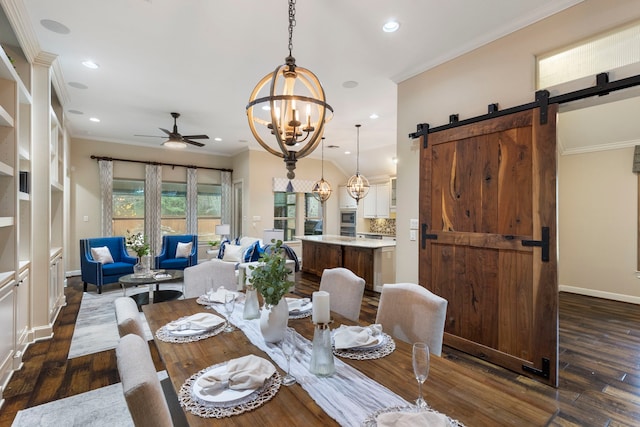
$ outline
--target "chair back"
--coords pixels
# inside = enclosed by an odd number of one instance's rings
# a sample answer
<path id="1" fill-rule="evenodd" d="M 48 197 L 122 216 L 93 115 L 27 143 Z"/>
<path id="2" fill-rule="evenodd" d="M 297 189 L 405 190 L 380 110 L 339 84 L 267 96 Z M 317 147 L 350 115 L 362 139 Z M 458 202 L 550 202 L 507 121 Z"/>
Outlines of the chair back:
<path id="1" fill-rule="evenodd" d="M 171 259 L 176 258 L 176 252 L 178 243 L 186 243 L 193 242 L 192 251 L 197 248 L 197 236 L 193 235 L 164 235 L 162 241 L 162 251 L 166 254 L 166 258 Z"/>
<path id="2" fill-rule="evenodd" d="M 120 337 L 130 334 L 136 334 L 146 341 L 146 337 L 136 302 L 131 297 L 117 297 L 114 302 L 117 325 Z"/>
<path id="3" fill-rule="evenodd" d="M 420 342 L 427 343 L 432 354 L 440 356 L 441 354 L 447 305 L 447 300 L 416 284 L 410 283 L 400 283 L 396 284 L 385 284 L 382 289 L 376 318 L 376 322 L 382 325 L 383 331 L 399 339 L 409 343 Z"/>
<path id="4" fill-rule="evenodd" d="M 137 335 L 129 334 L 121 338 L 116 349 L 117 365 L 122 383 L 125 399 L 134 423 L 135 427 L 173 427 L 172 417 L 153 363 L 147 342 Z"/>
<path id="5" fill-rule="evenodd" d="M 84 252 L 88 255 L 88 259 L 93 259 L 91 255 L 91 248 L 107 246 L 115 263 L 122 260 L 123 255 L 126 255 L 126 251 L 125 240 L 123 236 L 112 236 L 108 237 L 103 237 L 83 239 L 81 241 L 81 247 L 84 239 Z"/>
<path id="6" fill-rule="evenodd" d="M 222 286 L 230 290 L 235 290 L 237 286 L 236 264 L 231 262 L 227 262 L 217 259 L 213 259 L 184 269 L 184 298 L 193 298 L 205 294 L 212 286 L 214 291 Z"/>
<path id="7" fill-rule="evenodd" d="M 346 268 L 339 267 L 325 270 L 323 272 L 320 283 L 319 290 L 330 292 L 330 309 L 347 318 L 354 321 L 359 321 L 360 314 L 363 295 L 365 287 L 365 280 Z"/>

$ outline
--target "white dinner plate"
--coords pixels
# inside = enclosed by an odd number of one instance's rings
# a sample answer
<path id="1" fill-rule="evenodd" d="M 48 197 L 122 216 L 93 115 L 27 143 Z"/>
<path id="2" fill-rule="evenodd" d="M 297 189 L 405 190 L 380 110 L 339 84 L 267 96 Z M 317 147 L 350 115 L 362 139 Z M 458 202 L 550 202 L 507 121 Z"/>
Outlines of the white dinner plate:
<path id="1" fill-rule="evenodd" d="M 349 348 L 348 350 L 371 350 L 376 348 L 384 344 L 386 337 L 382 334 L 380 334 L 375 337 L 376 339 L 377 340 L 369 344 L 361 346 Z"/>
<path id="2" fill-rule="evenodd" d="M 294 309 L 289 311 L 290 314 L 293 314 L 306 312 L 312 310 L 313 305 L 311 301 L 310 301 L 306 303 L 302 305 L 301 305 L 299 309 Z"/>
<path id="3" fill-rule="evenodd" d="M 202 377 L 198 377 L 193 383 L 192 390 L 196 397 L 206 402 L 222 404 L 242 399 L 248 396 L 252 393 L 257 390 L 257 388 L 241 390 L 226 389 L 217 395 L 213 396 L 202 393 L 202 387 L 198 384 L 198 380 Z M 208 374 L 222 372 L 226 370 L 226 364 L 222 364 L 211 369 L 204 373 L 203 376 Z"/>
<path id="4" fill-rule="evenodd" d="M 193 336 L 200 335 L 206 332 L 206 330 L 200 329 L 186 329 L 184 330 L 167 330 L 171 335 L 178 336 Z"/>

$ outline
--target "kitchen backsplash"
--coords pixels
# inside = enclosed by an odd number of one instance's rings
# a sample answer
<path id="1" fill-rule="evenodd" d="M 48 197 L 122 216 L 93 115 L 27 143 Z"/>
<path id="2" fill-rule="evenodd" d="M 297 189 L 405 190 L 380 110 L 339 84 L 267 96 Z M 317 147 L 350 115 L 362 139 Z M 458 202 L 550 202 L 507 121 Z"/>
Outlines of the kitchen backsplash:
<path id="1" fill-rule="evenodd" d="M 389 219 L 371 219 L 370 222 L 369 231 L 373 233 L 379 233 L 392 235 L 396 236 L 396 221 L 393 217 Z"/>

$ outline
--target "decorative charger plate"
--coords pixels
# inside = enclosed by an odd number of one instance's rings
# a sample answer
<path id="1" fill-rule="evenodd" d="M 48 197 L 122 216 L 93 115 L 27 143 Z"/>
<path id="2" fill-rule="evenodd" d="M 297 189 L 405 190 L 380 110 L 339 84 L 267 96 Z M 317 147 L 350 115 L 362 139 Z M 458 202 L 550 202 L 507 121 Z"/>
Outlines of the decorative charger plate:
<path id="1" fill-rule="evenodd" d="M 196 300 L 197 303 L 201 305 L 209 306 L 212 304 L 223 304 L 223 302 L 214 301 L 210 301 L 207 296 L 208 295 L 200 295 Z M 238 302 L 238 297 L 243 294 L 233 291 L 229 291 L 232 292 L 236 295 L 236 299 Z"/>
<path id="2" fill-rule="evenodd" d="M 366 360 L 382 358 L 392 353 L 396 347 L 395 342 L 391 336 L 383 332 L 380 335 L 379 341 L 368 346 L 357 347 L 346 349 L 336 349 L 334 344 L 332 347 L 334 355 L 345 358 L 359 360 Z"/>
<path id="3" fill-rule="evenodd" d="M 417 410 L 416 406 L 394 406 L 392 407 L 384 408 L 373 413 L 366 418 L 361 425 L 361 427 L 377 427 L 377 417 L 382 414 L 386 413 L 397 412 L 414 412 Z M 442 415 L 446 416 L 450 427 L 466 427 L 462 423 L 443 414 Z M 440 413 L 434 410 L 428 408 L 423 410 L 435 413 L 440 414 Z"/>
<path id="4" fill-rule="evenodd" d="M 227 324 L 227 320 L 220 318 L 223 320 L 219 325 L 207 330 L 175 330 L 171 331 L 166 328 L 166 325 L 157 330 L 155 334 L 156 338 L 164 342 L 183 343 L 193 342 L 208 338 L 216 335 L 223 331 Z M 188 315 L 177 320 L 178 321 L 185 319 Z"/>
<path id="5" fill-rule="evenodd" d="M 189 377 L 181 387 L 178 393 L 178 399 L 181 406 L 193 414 L 205 418 L 223 418 L 241 414 L 248 411 L 258 408 L 274 397 L 281 385 L 281 376 L 277 371 L 267 380 L 263 386 L 257 389 L 248 391 L 248 393 L 235 391 L 224 391 L 222 397 L 203 396 L 198 390 L 200 390 L 197 381 L 201 376 L 206 374 L 215 369 L 221 369 L 227 364 L 224 362 L 204 369 Z"/>

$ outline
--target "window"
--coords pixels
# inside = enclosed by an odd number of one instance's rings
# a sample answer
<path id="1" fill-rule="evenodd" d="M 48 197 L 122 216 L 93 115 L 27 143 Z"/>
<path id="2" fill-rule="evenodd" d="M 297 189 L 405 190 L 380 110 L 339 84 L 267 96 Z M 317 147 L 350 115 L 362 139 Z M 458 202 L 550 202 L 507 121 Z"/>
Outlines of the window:
<path id="1" fill-rule="evenodd" d="M 161 234 L 165 235 L 186 234 L 186 183 L 178 183 L 162 182 L 161 209 Z"/>
<path id="2" fill-rule="evenodd" d="M 314 235 L 323 233 L 323 212 L 322 205 L 318 200 L 313 197 L 312 193 L 298 193 L 274 192 L 274 228 L 284 230 L 284 240 L 293 240 L 294 235 Z"/>
<path id="3" fill-rule="evenodd" d="M 293 240 L 293 237 L 296 233 L 296 193 L 278 192 L 274 192 L 274 228 L 284 230 L 284 240 Z"/>
<path id="4" fill-rule="evenodd" d="M 322 203 L 314 197 L 312 193 L 304 193 L 305 203 L 304 233 L 304 235 L 318 235 L 323 234 L 323 216 Z"/>
<path id="5" fill-rule="evenodd" d="M 215 234 L 215 226 L 221 223 L 221 186 L 213 184 L 198 184 L 197 210 L 198 226 L 198 238 L 200 242 L 218 241 L 221 237 Z"/>
<path id="6" fill-rule="evenodd" d="M 144 181 L 140 180 L 133 180 L 113 179 L 113 194 L 112 205 L 113 213 L 112 218 L 113 236 L 125 236 L 128 230 L 131 233 L 144 233 L 144 218 L 145 213 L 144 204 Z"/>

